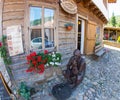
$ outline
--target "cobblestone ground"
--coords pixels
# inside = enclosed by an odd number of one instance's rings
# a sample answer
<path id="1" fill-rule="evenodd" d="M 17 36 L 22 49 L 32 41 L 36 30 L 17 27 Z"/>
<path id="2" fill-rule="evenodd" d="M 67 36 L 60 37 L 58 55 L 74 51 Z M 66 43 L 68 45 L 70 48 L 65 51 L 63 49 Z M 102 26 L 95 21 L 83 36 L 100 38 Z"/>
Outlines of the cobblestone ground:
<path id="1" fill-rule="evenodd" d="M 120 51 L 116 51 L 116 50 L 109 49 L 109 52 L 104 55 L 103 57 L 96 61 L 97 60 L 93 60 L 87 64 L 86 75 L 83 81 L 78 87 L 77 89 L 70 98 L 69 100 L 120 100 Z"/>
<path id="2" fill-rule="evenodd" d="M 87 64 L 86 74 L 84 79 L 83 81 L 72 94 L 70 98 L 67 99 L 70 100 L 120 100 L 120 51 L 109 49 L 109 52 L 103 55 L 100 59 L 96 60 L 91 59 Z M 39 93 L 33 96 L 35 96 L 34 100 L 55 100 L 55 99 L 51 94 L 51 86 L 59 82 L 61 82 L 61 79 L 57 78 L 52 81 L 45 84 L 41 87 L 39 86 L 41 89 L 41 92 L 37 92 Z M 42 90 L 42 89 L 43 88 L 45 89 Z"/>

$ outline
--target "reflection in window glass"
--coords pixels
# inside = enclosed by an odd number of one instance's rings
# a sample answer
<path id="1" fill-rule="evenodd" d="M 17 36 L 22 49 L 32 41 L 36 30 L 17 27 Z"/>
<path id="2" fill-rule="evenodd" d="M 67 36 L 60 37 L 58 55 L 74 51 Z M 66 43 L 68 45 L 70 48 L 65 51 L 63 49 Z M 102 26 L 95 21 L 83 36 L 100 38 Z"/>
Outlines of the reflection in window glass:
<path id="1" fill-rule="evenodd" d="M 42 11 L 43 10 L 39 7 L 30 7 L 30 26 L 36 26 L 41 25 Z"/>
<path id="2" fill-rule="evenodd" d="M 47 27 L 53 27 L 54 21 L 54 10 L 46 8 L 45 7 L 44 14 L 44 26 Z"/>
<path id="3" fill-rule="evenodd" d="M 42 38 L 41 29 L 33 29 L 31 33 L 31 48 L 34 49 L 42 49 Z"/>
<path id="4" fill-rule="evenodd" d="M 45 35 L 44 33 L 45 37 L 44 35 L 45 39 L 45 48 L 54 47 L 54 29 L 50 29 L 46 28 L 45 31 Z"/>

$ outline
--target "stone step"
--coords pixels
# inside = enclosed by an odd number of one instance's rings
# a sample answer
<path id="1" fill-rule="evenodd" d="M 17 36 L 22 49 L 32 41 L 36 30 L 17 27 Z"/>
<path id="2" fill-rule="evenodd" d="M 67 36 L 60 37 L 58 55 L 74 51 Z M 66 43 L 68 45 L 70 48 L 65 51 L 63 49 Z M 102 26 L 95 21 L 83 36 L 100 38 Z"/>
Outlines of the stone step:
<path id="1" fill-rule="evenodd" d="M 31 84 L 31 86 L 35 85 L 35 83 L 42 81 L 44 81 L 45 80 L 44 75 L 45 74 L 36 74 L 36 73 L 33 75 L 29 75 L 31 76 L 27 77 L 17 80 L 15 80 L 17 84 L 20 84 L 22 82 L 26 82 L 26 83 L 29 87 Z"/>
<path id="2" fill-rule="evenodd" d="M 13 65 L 15 63 L 16 63 L 26 60 L 26 55 L 24 53 L 23 55 L 19 55 L 11 57 Z"/>
<path id="3" fill-rule="evenodd" d="M 12 70 L 16 70 L 24 68 L 30 66 L 28 65 L 26 60 L 23 61 L 21 61 L 17 63 L 9 65 L 9 66 L 11 69 Z"/>
<path id="4" fill-rule="evenodd" d="M 24 68 L 15 70 L 12 70 L 12 72 L 14 79 L 17 84 L 20 84 L 20 82 L 26 82 L 28 85 L 30 83 L 31 84 L 35 82 L 35 81 L 39 81 L 44 79 L 44 76 L 42 74 L 38 74 L 33 72 L 26 72 L 27 67 Z"/>
<path id="5" fill-rule="evenodd" d="M 13 75 L 15 80 L 21 79 L 29 76 L 31 74 L 26 72 L 27 68 L 21 68 L 23 69 L 13 70 L 12 69 L 12 73 Z"/>

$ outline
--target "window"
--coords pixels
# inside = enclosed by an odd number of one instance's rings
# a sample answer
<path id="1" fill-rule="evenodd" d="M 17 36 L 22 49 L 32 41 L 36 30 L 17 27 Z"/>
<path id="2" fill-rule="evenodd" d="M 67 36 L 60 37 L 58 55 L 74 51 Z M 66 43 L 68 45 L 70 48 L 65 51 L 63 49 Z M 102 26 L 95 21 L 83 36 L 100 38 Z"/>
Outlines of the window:
<path id="1" fill-rule="evenodd" d="M 54 47 L 54 13 L 55 13 L 54 9 L 40 7 L 36 7 L 32 6 L 30 8 L 30 45 L 31 49 L 41 49 Z"/>

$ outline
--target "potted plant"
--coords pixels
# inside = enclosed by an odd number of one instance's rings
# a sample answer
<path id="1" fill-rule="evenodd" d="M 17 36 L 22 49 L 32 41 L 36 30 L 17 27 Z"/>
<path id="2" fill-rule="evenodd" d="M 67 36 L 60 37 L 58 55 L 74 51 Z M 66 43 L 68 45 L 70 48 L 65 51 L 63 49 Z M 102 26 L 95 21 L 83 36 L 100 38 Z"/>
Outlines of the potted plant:
<path id="1" fill-rule="evenodd" d="M 5 64 L 6 65 L 10 65 L 12 62 L 10 57 L 8 57 L 7 53 L 7 49 L 5 45 L 6 45 L 6 37 L 7 36 L 3 35 L 1 40 L 0 41 L 0 57 L 2 57 Z"/>
<path id="2" fill-rule="evenodd" d="M 49 54 L 47 50 L 44 50 L 44 53 L 40 52 L 42 53 L 38 52 L 40 53 L 33 52 L 28 55 L 27 55 L 26 59 L 27 57 L 27 63 L 29 66 L 29 68 L 25 71 L 28 72 L 35 72 L 40 74 L 44 73 L 45 67 L 46 66 L 58 66 L 60 64 L 61 58 L 61 54 L 56 52 L 56 53 Z"/>
<path id="3" fill-rule="evenodd" d="M 31 99 L 31 94 L 32 96 L 35 92 L 35 89 L 27 86 L 23 81 L 22 83 L 21 81 L 20 86 L 18 90 L 18 94 L 26 100 L 31 100 L 30 97 Z"/>
<path id="4" fill-rule="evenodd" d="M 73 25 L 73 23 L 66 23 L 65 26 L 68 31 L 70 31 L 72 29 Z"/>

